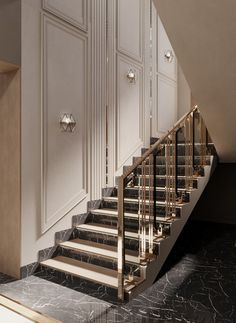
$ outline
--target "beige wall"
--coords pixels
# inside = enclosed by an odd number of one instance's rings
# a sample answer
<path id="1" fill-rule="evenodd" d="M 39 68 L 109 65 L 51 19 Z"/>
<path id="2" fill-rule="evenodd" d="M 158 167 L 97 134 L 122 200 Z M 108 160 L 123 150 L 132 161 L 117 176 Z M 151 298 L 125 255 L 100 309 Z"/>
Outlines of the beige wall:
<path id="1" fill-rule="evenodd" d="M 199 106 L 206 124 L 221 160 L 225 162 L 236 162 L 236 147 L 235 143 L 236 131 L 235 123 L 236 117 L 236 93 L 235 89 L 236 79 L 236 36 L 236 25 L 235 21 L 236 4 L 235 0 L 197 0 L 154 0 L 158 11 L 185 75 L 188 82 L 191 88 L 193 96 L 196 100 Z"/>
<path id="2" fill-rule="evenodd" d="M 5 32 L 0 32 L 0 60 L 9 62 L 15 64 L 20 64 L 21 32 L 21 4 L 20 0 L 0 0 L 0 30 Z"/>

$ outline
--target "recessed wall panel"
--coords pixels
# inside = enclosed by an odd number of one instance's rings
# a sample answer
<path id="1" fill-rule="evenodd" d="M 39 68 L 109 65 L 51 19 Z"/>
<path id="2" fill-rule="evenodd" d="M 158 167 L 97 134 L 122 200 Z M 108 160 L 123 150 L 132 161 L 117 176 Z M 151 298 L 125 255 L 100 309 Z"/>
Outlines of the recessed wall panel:
<path id="1" fill-rule="evenodd" d="M 142 60 L 143 23 L 143 5 L 141 0 L 120 0 L 116 2 L 118 7 L 117 13 L 118 17 L 117 16 L 118 40 L 118 50 L 122 53 L 141 62 Z"/>
<path id="2" fill-rule="evenodd" d="M 157 64 L 158 72 L 175 81 L 176 81 L 177 77 L 176 60 L 175 54 L 173 49 L 171 45 L 165 30 L 159 17 L 158 18 L 158 37 L 157 52 L 158 60 Z M 165 56 L 169 51 L 173 57 L 172 61 L 170 63 Z"/>
<path id="3" fill-rule="evenodd" d="M 43 145 L 42 149 L 43 153 L 43 169 L 42 202 L 43 214 L 42 229 L 45 230 L 54 224 L 85 197 L 85 183 L 84 178 L 86 175 L 86 128 L 85 115 L 87 102 L 86 98 L 87 68 L 87 39 L 81 34 L 54 19 L 44 16 L 43 19 L 43 29 L 44 33 L 43 44 L 43 90 L 42 125 Z M 72 114 L 76 122 L 76 127 L 73 133 L 63 132 L 60 127 L 60 118 L 65 113 Z"/>
<path id="4" fill-rule="evenodd" d="M 87 1 L 85 0 L 43 0 L 43 7 L 44 9 L 49 11 L 52 13 L 77 27 L 78 27 L 84 30 L 87 30 Z"/>
<path id="5" fill-rule="evenodd" d="M 159 77 L 158 80 L 158 116 L 157 120 L 158 124 L 158 132 L 160 133 L 164 133 L 171 129 L 176 122 L 177 121 L 176 94 L 176 83 L 172 82 L 167 79 Z"/>
<path id="6" fill-rule="evenodd" d="M 118 55 L 117 60 L 117 142 L 118 146 L 117 155 L 117 168 L 124 164 L 127 159 L 131 157 L 134 152 L 142 145 L 142 127 L 144 121 L 142 117 L 143 112 L 142 73 L 142 68 L 125 58 Z M 131 68 L 135 75 L 135 81 L 131 82 L 128 80 L 127 75 Z"/>

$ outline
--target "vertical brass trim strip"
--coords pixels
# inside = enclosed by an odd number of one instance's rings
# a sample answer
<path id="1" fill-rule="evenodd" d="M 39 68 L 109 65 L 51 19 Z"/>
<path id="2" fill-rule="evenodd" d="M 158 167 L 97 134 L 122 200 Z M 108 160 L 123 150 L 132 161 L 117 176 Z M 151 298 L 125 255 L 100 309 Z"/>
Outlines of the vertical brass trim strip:
<path id="1" fill-rule="evenodd" d="M 122 302 L 124 301 L 124 272 L 125 254 L 124 247 L 125 249 L 124 242 L 124 190 L 124 181 L 123 176 L 119 177 L 118 186 L 118 220 L 117 224 L 118 236 L 118 246 L 117 244 L 118 260 L 117 266 L 118 268 L 118 300 Z"/>

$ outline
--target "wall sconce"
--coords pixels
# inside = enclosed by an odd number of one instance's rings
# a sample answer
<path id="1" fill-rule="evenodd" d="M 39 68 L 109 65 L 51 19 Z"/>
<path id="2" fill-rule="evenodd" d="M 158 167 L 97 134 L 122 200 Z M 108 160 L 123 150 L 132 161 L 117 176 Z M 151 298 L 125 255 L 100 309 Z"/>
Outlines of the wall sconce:
<path id="1" fill-rule="evenodd" d="M 167 50 L 164 55 L 165 60 L 169 63 L 171 63 L 172 62 L 174 58 L 174 54 L 173 54 L 172 50 Z"/>
<path id="2" fill-rule="evenodd" d="M 131 83 L 135 83 L 136 79 L 135 71 L 133 69 L 129 69 L 129 70 L 126 76 L 130 84 Z"/>
<path id="3" fill-rule="evenodd" d="M 60 120 L 60 127 L 63 132 L 73 132 L 76 126 L 76 122 L 72 114 L 65 113 L 65 115 L 64 113 Z"/>

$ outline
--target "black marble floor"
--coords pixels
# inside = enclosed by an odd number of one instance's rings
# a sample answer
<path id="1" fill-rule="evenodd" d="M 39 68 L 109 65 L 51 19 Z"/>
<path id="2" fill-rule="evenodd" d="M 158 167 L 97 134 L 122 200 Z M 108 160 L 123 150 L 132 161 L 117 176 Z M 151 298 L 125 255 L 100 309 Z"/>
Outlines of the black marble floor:
<path id="1" fill-rule="evenodd" d="M 0 276 L 0 292 L 21 302 L 41 312 L 56 318 L 66 323 L 89 322 L 169 322 L 210 323 L 236 322 L 236 226 L 189 221 L 183 231 L 156 282 L 147 290 L 128 303 L 120 307 L 76 291 L 45 280 L 38 277 L 32 276 L 20 281 L 11 281 L 8 277 Z"/>

